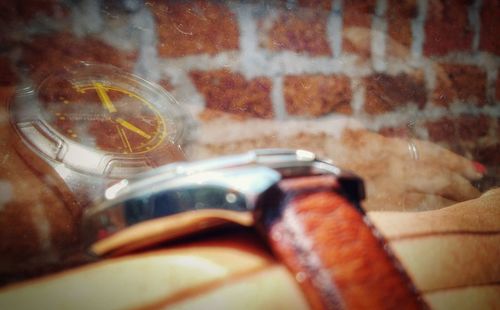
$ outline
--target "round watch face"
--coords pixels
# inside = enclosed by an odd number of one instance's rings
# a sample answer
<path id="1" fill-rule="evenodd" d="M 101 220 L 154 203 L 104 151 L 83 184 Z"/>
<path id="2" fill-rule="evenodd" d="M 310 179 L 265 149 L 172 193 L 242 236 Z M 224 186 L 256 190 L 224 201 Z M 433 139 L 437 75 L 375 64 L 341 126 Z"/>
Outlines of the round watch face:
<path id="1" fill-rule="evenodd" d="M 84 64 L 50 76 L 37 85 L 20 89 L 11 104 L 11 120 L 26 144 L 40 156 L 55 161 L 62 162 L 67 166 L 83 172 L 102 175 L 117 167 L 124 171 L 133 167 L 155 166 L 182 159 L 178 156 L 183 153 L 178 149 L 184 134 L 185 112 L 169 94 L 159 86 L 110 66 Z"/>
<path id="2" fill-rule="evenodd" d="M 167 124 L 165 117 L 144 93 L 137 93 L 137 89 L 128 85 L 121 85 L 108 80 L 84 80 L 76 81 L 60 80 L 61 76 L 56 76 L 44 81 L 39 90 L 39 98 L 42 106 L 43 116 L 51 126 L 64 135 L 73 140 L 86 146 L 107 152 L 125 154 L 137 154 L 151 151 L 168 139 Z M 53 89 L 54 85 L 58 85 L 57 89 Z"/>

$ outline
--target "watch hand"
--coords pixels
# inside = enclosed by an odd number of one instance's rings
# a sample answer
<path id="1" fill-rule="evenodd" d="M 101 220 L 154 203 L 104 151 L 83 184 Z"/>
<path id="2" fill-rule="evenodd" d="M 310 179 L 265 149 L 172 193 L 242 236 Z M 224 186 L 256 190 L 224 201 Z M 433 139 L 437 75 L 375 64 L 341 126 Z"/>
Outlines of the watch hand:
<path id="1" fill-rule="evenodd" d="M 117 118 L 116 121 L 119 124 L 129 130 L 147 139 L 150 139 L 151 137 L 151 136 L 139 128 L 127 121 L 121 118 Z"/>
<path id="2" fill-rule="evenodd" d="M 126 134 L 121 127 L 117 126 L 116 127 L 116 128 L 119 134 L 121 140 L 124 146 L 132 153 L 133 151 L 126 135 Z"/>
<path id="3" fill-rule="evenodd" d="M 105 89 L 101 83 L 95 82 L 93 84 L 100 99 L 104 107 L 111 113 L 113 113 L 117 112 L 117 110 L 111 101 L 108 95 L 107 94 Z"/>

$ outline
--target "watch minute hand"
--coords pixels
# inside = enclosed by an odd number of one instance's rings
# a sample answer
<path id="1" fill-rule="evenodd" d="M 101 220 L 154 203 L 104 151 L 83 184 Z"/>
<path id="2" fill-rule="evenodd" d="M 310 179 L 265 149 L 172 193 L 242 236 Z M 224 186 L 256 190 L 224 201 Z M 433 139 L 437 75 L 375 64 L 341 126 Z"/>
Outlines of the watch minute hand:
<path id="1" fill-rule="evenodd" d="M 129 130 L 147 139 L 150 139 L 151 137 L 151 136 L 139 128 L 127 121 L 121 118 L 117 118 L 116 121 L 119 124 Z"/>
<path id="2" fill-rule="evenodd" d="M 111 101 L 108 95 L 107 94 L 105 89 L 101 83 L 95 82 L 93 84 L 100 99 L 105 108 L 111 113 L 113 113 L 117 112 L 117 110 Z"/>

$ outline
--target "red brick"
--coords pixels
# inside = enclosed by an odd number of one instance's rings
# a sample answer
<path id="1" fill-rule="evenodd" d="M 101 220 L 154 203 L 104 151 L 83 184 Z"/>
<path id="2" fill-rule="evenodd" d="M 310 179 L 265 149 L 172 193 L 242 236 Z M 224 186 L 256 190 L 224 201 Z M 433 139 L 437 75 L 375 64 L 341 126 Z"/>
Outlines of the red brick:
<path id="1" fill-rule="evenodd" d="M 11 86 L 15 85 L 18 79 L 18 78 L 15 72 L 14 72 L 10 62 L 6 57 L 0 56 L 0 86 Z"/>
<path id="2" fill-rule="evenodd" d="M 19 35 L 19 29 L 23 29 L 27 23 L 37 16 L 49 17 L 55 20 L 59 20 L 64 18 L 69 15 L 69 11 L 67 7 L 58 0 L 25 0 L 21 1 L 5 0 L 0 0 L 0 49 L 4 50 L 13 50 L 20 44 L 20 40 L 25 39 L 27 35 Z"/>
<path id="3" fill-rule="evenodd" d="M 491 125 L 491 120 L 489 117 L 482 115 L 477 116 L 463 116 L 457 119 L 456 124 L 459 138 L 468 141 L 477 141 L 479 138 L 487 136 Z"/>
<path id="4" fill-rule="evenodd" d="M 222 51 L 235 50 L 239 49 L 239 37 L 238 24 L 235 16 L 225 5 L 212 1 L 153 1 L 148 4 L 151 5 L 157 24 L 158 42 L 158 50 L 160 55 L 166 57 L 178 57 L 187 55 L 207 53 L 212 55 Z"/>
<path id="5" fill-rule="evenodd" d="M 427 122 L 426 126 L 428 131 L 429 137 L 432 141 L 438 142 L 447 141 L 451 141 L 456 140 L 456 132 L 455 123 L 450 119 L 446 117 L 436 121 Z"/>
<path id="6" fill-rule="evenodd" d="M 272 25 L 267 30 L 267 24 L 269 16 L 259 22 L 259 27 L 261 46 L 267 49 L 275 51 L 289 50 L 301 53 L 306 53 L 312 55 L 331 55 L 332 53 L 327 40 L 327 13 L 321 10 L 301 9 L 292 11 L 282 12 L 272 21 Z"/>
<path id="7" fill-rule="evenodd" d="M 395 41 L 405 47 L 410 48 L 412 43 L 412 39 L 411 20 L 415 18 L 417 14 L 416 0 L 389 0 L 388 5 L 387 12 L 386 12 L 388 27 L 388 36 Z M 389 52 L 391 49 L 389 47 Z"/>
<path id="8" fill-rule="evenodd" d="M 437 84 L 433 94 L 433 102 L 438 105 L 447 106 L 455 100 L 468 101 L 466 102 L 473 101 L 477 106 L 482 106 L 486 104 L 486 72 L 482 69 L 473 65 L 442 64 L 436 68 L 437 80 Z"/>
<path id="9" fill-rule="evenodd" d="M 424 51 L 425 55 L 442 55 L 456 51 L 466 51 L 470 50 L 473 36 L 473 32 L 468 20 L 468 10 L 471 0 L 430 0 L 428 4 L 427 19 L 425 26 L 425 34 Z"/>
<path id="10" fill-rule="evenodd" d="M 343 53 L 353 53 L 359 55 L 363 60 L 367 60 L 371 54 L 371 29 L 362 27 L 349 27 L 344 29 L 342 33 L 342 47 Z"/>
<path id="11" fill-rule="evenodd" d="M 69 66 L 85 61 L 95 63 L 110 64 L 128 70 L 132 70 L 136 57 L 136 53 L 121 51 L 108 45 L 98 39 L 90 37 L 78 38 L 68 33 L 58 33 L 58 34 L 38 36 L 33 39 L 30 43 L 25 45 L 23 49 L 22 62 L 26 66 L 31 70 L 32 76 L 35 80 L 39 80 L 48 74 L 62 69 Z"/>
<path id="12" fill-rule="evenodd" d="M 305 7 L 316 8 L 320 8 L 328 11 L 331 10 L 332 6 L 332 1 L 330 0 L 298 0 L 299 7 L 300 6 Z"/>
<path id="13" fill-rule="evenodd" d="M 56 18 L 61 18 L 65 16 L 69 13 L 68 9 L 58 0 L 34 0 L 12 1 L 0 1 L 0 20 L 7 23 L 28 21 L 38 15 L 44 15 Z"/>
<path id="14" fill-rule="evenodd" d="M 396 110 L 400 107 L 408 104 L 411 102 L 416 103 L 419 108 L 424 108 L 427 99 L 426 88 L 420 71 L 412 75 L 404 73 L 394 76 L 383 74 L 374 74 L 368 77 L 364 78 L 365 92 L 365 111 L 370 114 L 379 114 Z"/>
<path id="15" fill-rule="evenodd" d="M 487 51 L 496 54 L 500 54 L 500 42 L 498 32 L 500 25 L 500 0 L 483 0 L 482 4 L 481 15 L 480 42 L 479 49 Z"/>
<path id="16" fill-rule="evenodd" d="M 308 75 L 309 76 L 287 76 L 284 80 L 284 95 L 287 112 L 292 115 L 309 116 L 320 116 L 332 112 L 346 114 L 352 114 L 352 109 L 350 105 L 352 95 L 351 92 L 350 80 L 345 76 Z"/>
<path id="17" fill-rule="evenodd" d="M 344 0 L 343 11 L 344 27 L 352 27 L 350 26 L 360 27 L 371 28 L 372 18 L 375 10 L 376 2 L 375 0 Z"/>
<path id="18" fill-rule="evenodd" d="M 371 52 L 371 26 L 376 4 L 376 0 L 351 0 L 343 2 L 343 42 L 342 44 L 344 52 L 350 53 L 354 53 L 366 58 L 370 56 Z"/>
<path id="19" fill-rule="evenodd" d="M 207 108 L 240 115 L 263 118 L 272 118 L 273 112 L 270 94 L 272 83 L 270 79 L 261 77 L 250 80 L 246 80 L 241 74 L 231 72 L 227 70 L 218 70 L 209 72 L 195 71 L 190 73 L 191 78 L 199 91 L 205 98 Z"/>
<path id="20" fill-rule="evenodd" d="M 478 139 L 488 136 L 490 126 L 492 125 L 491 118 L 484 115 L 473 116 L 469 115 L 464 115 L 462 116 L 453 118 L 445 117 L 435 121 L 427 122 L 426 126 L 431 140 L 439 142 L 444 141 L 454 144 L 459 144 L 463 142 L 477 142 Z"/>

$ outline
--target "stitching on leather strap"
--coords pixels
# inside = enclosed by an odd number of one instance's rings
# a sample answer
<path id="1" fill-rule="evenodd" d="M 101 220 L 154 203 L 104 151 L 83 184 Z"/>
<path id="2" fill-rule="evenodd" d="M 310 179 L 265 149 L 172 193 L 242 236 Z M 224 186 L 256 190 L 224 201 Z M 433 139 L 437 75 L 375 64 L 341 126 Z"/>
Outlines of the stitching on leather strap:
<path id="1" fill-rule="evenodd" d="M 306 277 L 309 275 L 315 288 L 319 290 L 324 303 L 335 309 L 344 309 L 345 307 L 334 282 L 330 281 L 330 276 L 320 257 L 314 251 L 314 245 L 311 239 L 307 237 L 299 217 L 292 208 L 285 211 L 282 217 L 285 217 L 284 222 L 288 223 L 286 228 L 290 234 L 290 237 L 293 241 L 294 251 L 297 255 L 298 263 L 307 271 L 301 276 Z"/>

